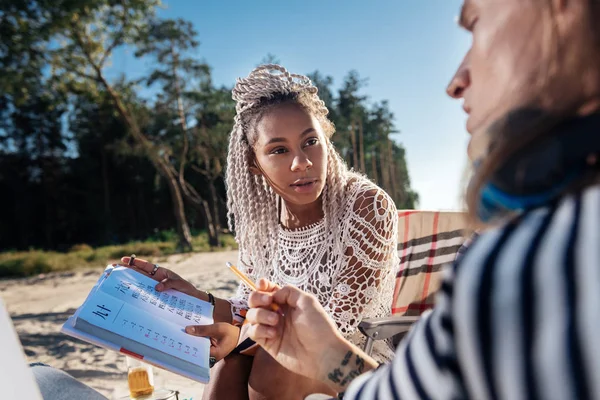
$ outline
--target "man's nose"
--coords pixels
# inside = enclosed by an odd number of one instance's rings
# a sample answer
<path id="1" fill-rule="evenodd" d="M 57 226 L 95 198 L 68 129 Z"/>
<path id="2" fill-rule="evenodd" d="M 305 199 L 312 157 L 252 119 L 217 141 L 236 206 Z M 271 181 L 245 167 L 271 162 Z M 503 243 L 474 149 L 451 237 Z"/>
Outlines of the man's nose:
<path id="1" fill-rule="evenodd" d="M 470 86 L 471 82 L 468 60 L 468 54 L 467 54 L 449 84 L 446 91 L 449 96 L 455 99 L 461 99 L 464 95 L 465 90 Z"/>

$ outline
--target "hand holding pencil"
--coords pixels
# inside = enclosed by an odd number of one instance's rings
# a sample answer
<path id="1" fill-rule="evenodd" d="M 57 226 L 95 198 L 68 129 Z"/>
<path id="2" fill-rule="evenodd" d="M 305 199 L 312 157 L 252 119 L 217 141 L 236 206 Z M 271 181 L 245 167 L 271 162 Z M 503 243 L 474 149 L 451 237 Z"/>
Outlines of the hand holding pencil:
<path id="1" fill-rule="evenodd" d="M 226 262 L 226 266 L 249 288 L 254 292 L 258 292 L 259 290 L 255 284 L 242 272 L 230 262 Z M 270 307 L 271 310 L 277 312 L 281 315 L 283 315 L 278 305 L 273 303 Z M 273 289 L 278 287 L 272 283 Z"/>
<path id="2" fill-rule="evenodd" d="M 252 290 L 249 296 L 249 310 L 244 324 L 249 323 L 248 335 L 282 365 L 290 370 L 310 378 L 323 381 L 322 366 L 331 361 L 329 356 L 333 353 L 341 353 L 340 359 L 350 351 L 360 351 L 344 339 L 339 332 L 335 323 L 315 297 L 292 286 L 280 287 L 262 278 L 258 287 L 242 272 L 228 262 L 227 265 L 234 274 Z M 371 360 L 368 364 L 370 368 L 375 368 L 377 363 Z M 285 315 L 281 309 L 279 304 L 285 306 Z"/>
<path id="3" fill-rule="evenodd" d="M 321 380 L 324 370 L 322 366 L 326 364 L 329 372 L 337 367 L 330 365 L 333 359 L 339 365 L 352 346 L 342 336 L 333 320 L 327 313 L 316 297 L 292 286 L 286 286 L 266 293 L 253 291 L 249 296 L 248 303 L 250 308 L 246 315 L 247 329 L 248 336 L 258 344 L 282 365 L 290 370 L 313 379 Z M 272 304 L 276 304 L 286 311 L 283 315 L 268 309 Z M 263 289 L 273 285 L 266 281 L 261 281 L 259 287 Z"/>

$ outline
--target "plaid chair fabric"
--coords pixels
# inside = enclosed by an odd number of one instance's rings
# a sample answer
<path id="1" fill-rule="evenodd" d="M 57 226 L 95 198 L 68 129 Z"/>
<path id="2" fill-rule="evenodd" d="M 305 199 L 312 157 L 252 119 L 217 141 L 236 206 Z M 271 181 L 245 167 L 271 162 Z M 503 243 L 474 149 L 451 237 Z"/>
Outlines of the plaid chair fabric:
<path id="1" fill-rule="evenodd" d="M 465 213 L 458 212 L 424 211 L 406 210 L 399 211 L 398 240 L 398 252 L 401 260 L 400 269 L 397 276 L 392 308 L 392 314 L 398 316 L 417 316 L 434 306 L 434 295 L 440 286 L 443 266 L 454 261 L 468 235 Z"/>

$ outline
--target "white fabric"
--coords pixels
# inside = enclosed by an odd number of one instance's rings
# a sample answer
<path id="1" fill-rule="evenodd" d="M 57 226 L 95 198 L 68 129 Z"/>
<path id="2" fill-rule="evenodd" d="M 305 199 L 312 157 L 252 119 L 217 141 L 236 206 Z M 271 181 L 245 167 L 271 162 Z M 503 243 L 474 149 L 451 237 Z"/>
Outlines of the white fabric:
<path id="1" fill-rule="evenodd" d="M 2 343 L 2 357 L 0 357 L 0 390 L 3 392 L 1 398 L 12 399 L 26 399 L 37 400 L 41 398 L 31 370 L 27 365 L 25 356 L 17 335 L 15 331 L 8 313 L 4 307 L 2 300 L 0 298 L 0 343 Z"/>
<path id="2" fill-rule="evenodd" d="M 255 273 L 267 268 L 254 267 L 254 259 L 241 248 L 239 266 L 253 280 L 265 277 L 279 285 L 293 285 L 316 296 L 337 325 L 344 336 L 359 346 L 365 341 L 357 327 L 362 319 L 390 316 L 396 272 L 400 262 L 396 250 L 397 228 L 397 210 L 391 198 L 382 190 L 366 179 L 358 179 L 348 184 L 346 202 L 339 215 L 341 234 L 337 237 L 326 231 L 326 224 L 324 220 L 310 226 L 294 230 L 280 228 L 278 237 L 277 254 L 272 267 L 264 274 Z M 242 310 L 247 308 L 248 288 L 240 284 L 236 297 L 231 300 L 234 318 L 239 322 L 244 314 Z M 378 341 L 373 349 L 373 357 L 380 361 L 389 360 L 394 354 L 388 342 Z"/>

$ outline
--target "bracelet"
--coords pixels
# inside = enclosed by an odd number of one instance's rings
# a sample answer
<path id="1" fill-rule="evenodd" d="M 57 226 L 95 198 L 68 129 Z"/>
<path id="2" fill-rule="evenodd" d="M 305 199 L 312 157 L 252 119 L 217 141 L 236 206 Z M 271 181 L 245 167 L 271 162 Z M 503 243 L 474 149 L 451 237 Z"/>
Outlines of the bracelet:
<path id="1" fill-rule="evenodd" d="M 214 296 L 210 292 L 206 291 L 207 295 L 208 295 L 209 301 L 212 305 L 214 308 L 215 306 L 216 301 Z"/>

